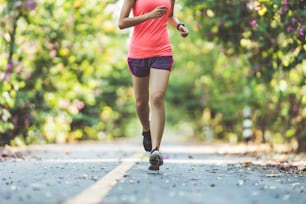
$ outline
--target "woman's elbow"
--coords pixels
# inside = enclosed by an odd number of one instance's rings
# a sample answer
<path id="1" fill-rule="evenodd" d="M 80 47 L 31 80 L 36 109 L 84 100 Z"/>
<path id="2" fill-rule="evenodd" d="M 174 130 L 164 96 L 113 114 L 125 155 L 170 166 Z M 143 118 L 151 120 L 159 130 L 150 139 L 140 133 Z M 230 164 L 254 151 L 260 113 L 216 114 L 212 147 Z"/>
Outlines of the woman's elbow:
<path id="1" fill-rule="evenodd" d="M 120 30 L 124 29 L 124 26 L 123 25 L 119 23 L 118 26 L 118 27 Z"/>
<path id="2" fill-rule="evenodd" d="M 118 26 L 121 31 L 123 29 L 127 27 L 126 26 L 122 21 L 119 21 Z"/>

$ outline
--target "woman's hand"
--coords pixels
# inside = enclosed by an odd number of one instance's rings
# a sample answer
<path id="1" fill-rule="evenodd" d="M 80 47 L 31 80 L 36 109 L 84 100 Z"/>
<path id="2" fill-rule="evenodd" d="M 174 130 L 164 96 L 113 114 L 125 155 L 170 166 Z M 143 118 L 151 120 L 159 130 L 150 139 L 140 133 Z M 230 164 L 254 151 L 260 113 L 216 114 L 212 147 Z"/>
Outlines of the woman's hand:
<path id="1" fill-rule="evenodd" d="M 183 25 L 180 25 L 178 28 L 179 31 L 182 37 L 184 37 L 184 38 L 188 36 L 189 32 L 188 28 Z"/>
<path id="2" fill-rule="evenodd" d="M 150 19 L 157 18 L 161 17 L 167 13 L 167 7 L 165 6 L 158 6 L 160 7 L 156 7 L 155 9 L 148 13 L 148 16 Z"/>

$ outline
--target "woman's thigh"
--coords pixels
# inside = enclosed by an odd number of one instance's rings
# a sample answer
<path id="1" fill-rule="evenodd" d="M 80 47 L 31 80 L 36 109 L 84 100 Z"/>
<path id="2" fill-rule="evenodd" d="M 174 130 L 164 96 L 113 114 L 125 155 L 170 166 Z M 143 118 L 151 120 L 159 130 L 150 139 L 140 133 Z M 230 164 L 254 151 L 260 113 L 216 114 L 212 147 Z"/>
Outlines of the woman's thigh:
<path id="1" fill-rule="evenodd" d="M 148 101 L 149 97 L 149 76 L 143 77 L 138 77 L 134 75 L 132 75 L 133 87 L 136 101 L 143 100 Z"/>
<path id="2" fill-rule="evenodd" d="M 170 73 L 170 71 L 169 70 L 157 69 L 152 68 L 150 71 L 150 81 L 149 86 L 151 94 L 158 93 L 160 93 L 165 94 L 168 84 Z"/>

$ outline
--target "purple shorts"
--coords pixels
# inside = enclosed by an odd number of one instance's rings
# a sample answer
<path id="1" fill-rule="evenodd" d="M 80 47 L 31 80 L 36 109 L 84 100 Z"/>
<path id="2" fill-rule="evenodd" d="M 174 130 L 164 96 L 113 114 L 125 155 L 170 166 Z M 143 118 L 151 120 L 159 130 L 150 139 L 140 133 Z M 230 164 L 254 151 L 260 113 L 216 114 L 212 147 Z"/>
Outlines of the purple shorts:
<path id="1" fill-rule="evenodd" d="M 152 68 L 157 69 L 161 69 L 171 71 L 172 67 L 174 61 L 172 56 L 156 56 L 158 57 L 142 58 L 128 58 L 128 63 L 130 71 L 132 74 L 138 77 L 144 77 L 149 75 L 150 73 L 150 69 Z"/>

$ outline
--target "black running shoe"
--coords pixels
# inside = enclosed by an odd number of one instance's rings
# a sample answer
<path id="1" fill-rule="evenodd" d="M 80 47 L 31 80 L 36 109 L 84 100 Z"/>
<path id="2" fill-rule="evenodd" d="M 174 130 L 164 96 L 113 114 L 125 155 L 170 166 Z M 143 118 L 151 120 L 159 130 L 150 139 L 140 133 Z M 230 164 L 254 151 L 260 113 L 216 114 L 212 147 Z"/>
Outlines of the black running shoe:
<path id="1" fill-rule="evenodd" d="M 152 149 L 151 135 L 150 131 L 144 132 L 144 130 L 142 134 L 143 136 L 143 146 L 145 150 L 145 151 L 150 152 Z"/>
<path id="2" fill-rule="evenodd" d="M 155 149 L 151 151 L 150 158 L 149 160 L 151 165 L 149 166 L 149 170 L 156 171 L 160 170 L 159 169 L 159 167 L 163 165 L 163 157 L 161 153 L 160 153 L 158 149 Z"/>

